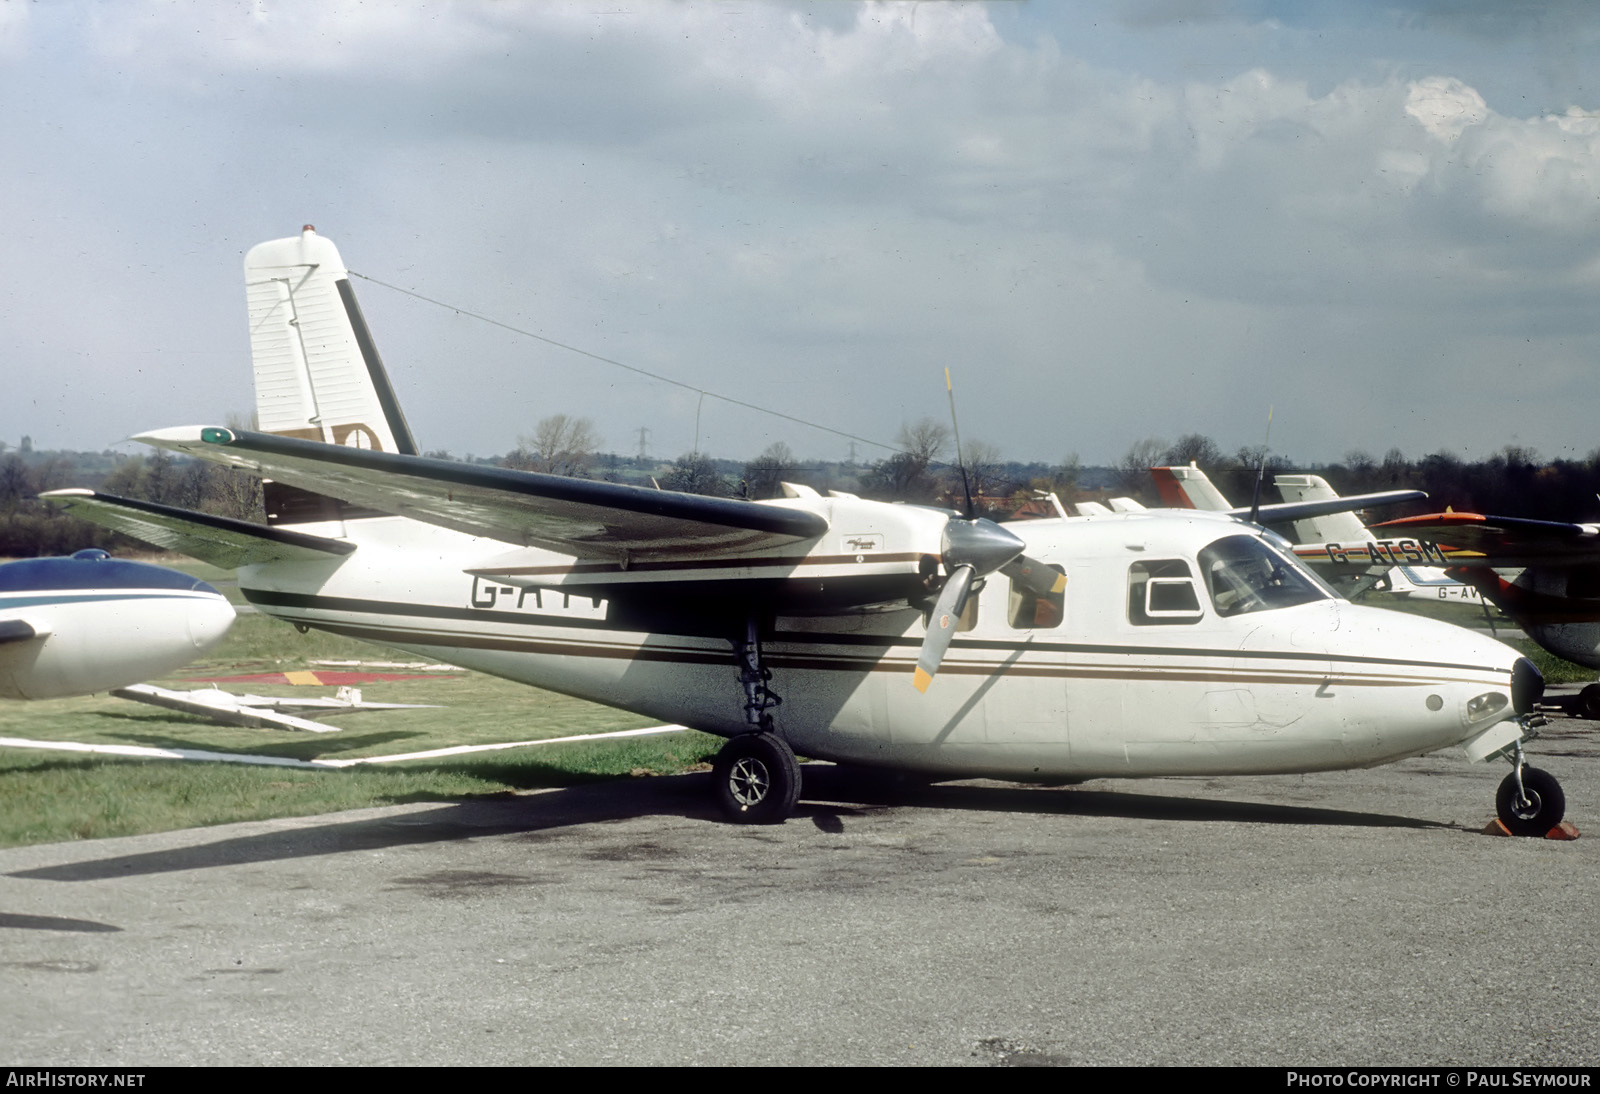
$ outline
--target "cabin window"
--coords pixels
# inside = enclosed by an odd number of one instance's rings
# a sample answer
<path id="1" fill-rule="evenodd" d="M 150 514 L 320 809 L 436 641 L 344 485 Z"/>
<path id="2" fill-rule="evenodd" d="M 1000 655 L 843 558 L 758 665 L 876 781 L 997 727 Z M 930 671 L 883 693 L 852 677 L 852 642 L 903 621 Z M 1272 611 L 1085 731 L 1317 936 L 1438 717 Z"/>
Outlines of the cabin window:
<path id="1" fill-rule="evenodd" d="M 1139 561 L 1130 566 L 1128 617 L 1131 623 L 1140 626 L 1194 623 L 1202 617 L 1203 613 L 1188 562 L 1180 559 Z"/>
<path id="2" fill-rule="evenodd" d="M 1008 622 L 1013 629 L 1048 629 L 1058 627 L 1064 619 L 1065 590 L 1058 592 L 1037 593 L 1011 579 L 1008 606 Z M 1059 574 L 1064 573 L 1063 567 L 1052 565 L 1047 569 Z"/>
<path id="3" fill-rule="evenodd" d="M 1275 551 L 1258 536 L 1241 534 L 1219 540 L 1199 552 L 1198 561 L 1217 614 L 1224 617 L 1292 606 L 1328 598 L 1331 594 L 1296 562 Z"/>

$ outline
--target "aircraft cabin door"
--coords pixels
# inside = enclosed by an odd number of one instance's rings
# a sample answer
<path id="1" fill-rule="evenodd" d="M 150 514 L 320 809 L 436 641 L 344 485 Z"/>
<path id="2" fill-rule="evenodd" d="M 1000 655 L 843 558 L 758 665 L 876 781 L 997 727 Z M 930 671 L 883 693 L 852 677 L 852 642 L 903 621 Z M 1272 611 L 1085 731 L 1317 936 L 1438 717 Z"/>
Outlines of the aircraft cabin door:
<path id="1" fill-rule="evenodd" d="M 982 699 L 986 738 L 990 743 L 1016 747 L 1037 754 L 1041 769 L 1065 765 L 1069 759 L 1067 693 L 1062 654 L 1048 648 L 1061 641 L 1066 612 L 1067 589 L 1052 593 L 1037 593 L 997 574 L 991 578 L 991 588 L 999 587 L 997 599 L 1003 599 L 1006 650 L 1003 661 L 996 666 L 996 678 Z"/>

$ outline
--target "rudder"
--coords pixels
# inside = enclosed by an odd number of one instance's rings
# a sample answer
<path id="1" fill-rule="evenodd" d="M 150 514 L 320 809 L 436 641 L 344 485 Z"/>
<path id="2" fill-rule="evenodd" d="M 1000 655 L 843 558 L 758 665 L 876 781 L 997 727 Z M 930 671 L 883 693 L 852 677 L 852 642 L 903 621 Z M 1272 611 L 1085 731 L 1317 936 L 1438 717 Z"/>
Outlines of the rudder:
<path id="1" fill-rule="evenodd" d="M 417 448 L 373 342 L 336 246 L 307 225 L 299 236 L 265 242 L 252 248 L 244 259 L 258 427 L 262 432 L 405 454 L 417 454 Z"/>

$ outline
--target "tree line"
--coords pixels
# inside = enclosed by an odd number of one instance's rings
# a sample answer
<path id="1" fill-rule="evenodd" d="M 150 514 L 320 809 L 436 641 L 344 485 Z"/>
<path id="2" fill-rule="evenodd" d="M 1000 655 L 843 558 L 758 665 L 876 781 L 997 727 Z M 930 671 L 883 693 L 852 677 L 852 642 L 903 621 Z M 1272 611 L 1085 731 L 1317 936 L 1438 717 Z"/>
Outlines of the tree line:
<path id="1" fill-rule="evenodd" d="M 781 496 L 784 481 L 876 499 L 939 506 L 972 511 L 998 519 L 1051 512 L 1038 499 L 1052 492 L 1065 504 L 1127 495 L 1149 505 L 1159 504 L 1148 467 L 1195 463 L 1238 505 L 1248 504 L 1259 466 L 1265 473 L 1264 500 L 1278 500 L 1269 483 L 1274 472 L 1319 473 L 1343 494 L 1393 489 L 1423 489 L 1430 498 L 1388 511 L 1389 516 L 1454 509 L 1551 520 L 1592 521 L 1600 515 L 1600 449 L 1581 459 L 1542 460 L 1533 449 L 1514 445 L 1476 462 L 1443 451 L 1412 460 L 1395 447 L 1380 457 L 1353 450 L 1332 464 L 1306 465 L 1252 446 L 1229 452 L 1205 435 L 1188 434 L 1171 443 L 1152 437 L 1134 443 L 1116 465 L 1088 467 L 1071 453 L 1056 463 L 1005 461 L 996 446 L 981 440 L 964 441 L 958 453 L 951 428 L 930 418 L 905 424 L 895 438 L 900 449 L 880 459 L 860 463 L 799 458 L 784 441 L 774 442 L 752 459 L 739 461 L 689 451 L 670 461 L 602 452 L 599 433 L 588 419 L 556 414 L 541 420 L 511 453 L 473 462 L 701 494 L 759 500 Z M 160 451 L 142 457 L 103 453 L 36 452 L 0 449 L 0 558 L 63 554 L 89 547 L 127 551 L 140 545 L 37 500 L 37 493 L 66 486 L 86 486 L 112 494 L 258 522 L 263 519 L 260 480 L 250 475 Z"/>
<path id="2" fill-rule="evenodd" d="M 118 496 L 151 501 L 256 522 L 264 520 L 260 479 L 241 472 L 159 451 L 147 456 L 58 452 L 31 454 L 13 450 L 0 455 L 0 557 L 29 557 L 67 554 L 90 547 L 121 552 L 148 549 L 145 545 L 69 515 L 36 496 L 42 492 L 65 487 L 87 487 Z"/>

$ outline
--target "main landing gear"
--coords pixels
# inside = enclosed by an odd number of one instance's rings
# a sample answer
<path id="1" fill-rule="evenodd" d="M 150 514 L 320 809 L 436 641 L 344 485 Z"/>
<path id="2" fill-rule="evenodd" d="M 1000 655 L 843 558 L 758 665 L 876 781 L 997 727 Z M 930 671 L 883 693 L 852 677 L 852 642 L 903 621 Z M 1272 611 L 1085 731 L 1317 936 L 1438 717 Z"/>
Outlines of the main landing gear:
<path id="1" fill-rule="evenodd" d="M 745 720 L 752 730 L 731 738 L 718 754 L 713 766 L 713 794 L 721 810 L 732 821 L 749 824 L 780 824 L 791 814 L 798 800 L 801 780 L 798 762 L 791 747 L 779 734 L 769 711 L 783 701 L 767 687 L 772 674 L 762 661 L 757 620 L 749 619 L 744 638 L 733 642 L 745 696 Z"/>
<path id="2" fill-rule="evenodd" d="M 1546 771 L 1526 766 L 1522 746 L 1518 740 L 1510 757 L 1514 769 L 1500 784 L 1496 797 L 1497 814 L 1504 827 L 1513 835 L 1540 837 L 1558 826 L 1564 818 L 1565 803 L 1564 794 L 1558 781 Z"/>
<path id="3" fill-rule="evenodd" d="M 777 824 L 788 818 L 798 801 L 801 778 L 798 762 L 792 749 L 781 737 L 769 732 L 752 732 L 733 737 L 719 752 L 713 766 L 713 793 L 720 808 L 730 820 L 748 824 Z"/>

